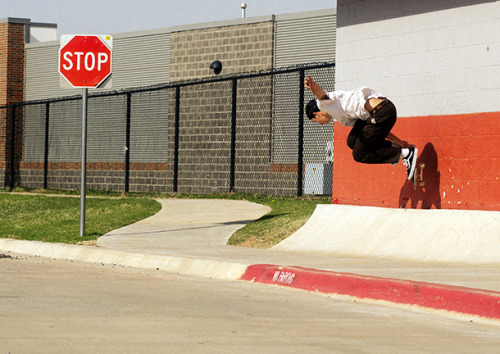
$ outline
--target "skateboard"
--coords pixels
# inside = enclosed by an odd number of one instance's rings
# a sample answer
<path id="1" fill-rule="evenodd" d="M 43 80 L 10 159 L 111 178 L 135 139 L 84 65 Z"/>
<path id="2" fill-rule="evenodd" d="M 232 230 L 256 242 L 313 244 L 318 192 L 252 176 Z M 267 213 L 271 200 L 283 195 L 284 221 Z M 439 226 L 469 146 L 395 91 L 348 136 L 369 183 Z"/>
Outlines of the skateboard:
<path id="1" fill-rule="evenodd" d="M 424 172 L 425 165 L 424 163 L 420 163 L 415 167 L 415 171 L 413 177 L 414 190 L 418 189 L 417 188 L 417 184 L 422 187 L 425 186 L 424 176 L 423 172 Z"/>

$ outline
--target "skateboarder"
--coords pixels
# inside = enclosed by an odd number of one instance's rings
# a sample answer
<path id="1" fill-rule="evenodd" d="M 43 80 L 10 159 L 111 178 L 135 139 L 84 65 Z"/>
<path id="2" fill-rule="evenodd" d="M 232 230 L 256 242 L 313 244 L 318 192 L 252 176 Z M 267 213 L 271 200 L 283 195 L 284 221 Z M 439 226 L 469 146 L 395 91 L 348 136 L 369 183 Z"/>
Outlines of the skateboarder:
<path id="1" fill-rule="evenodd" d="M 347 140 L 347 144 L 353 151 L 353 157 L 355 161 L 368 164 L 379 164 L 388 163 L 395 164 L 401 160 L 407 169 L 408 180 L 412 179 L 415 172 L 418 151 L 416 147 L 396 137 L 391 131 L 396 122 L 397 116 L 396 108 L 393 103 L 380 93 L 368 87 L 361 87 L 352 91 L 340 91 L 326 92 L 308 75 L 304 82 L 304 86 L 312 91 L 316 98 L 310 101 L 306 107 L 306 114 L 309 119 L 322 125 L 328 123 L 333 119 L 347 127 L 352 127 Z"/>

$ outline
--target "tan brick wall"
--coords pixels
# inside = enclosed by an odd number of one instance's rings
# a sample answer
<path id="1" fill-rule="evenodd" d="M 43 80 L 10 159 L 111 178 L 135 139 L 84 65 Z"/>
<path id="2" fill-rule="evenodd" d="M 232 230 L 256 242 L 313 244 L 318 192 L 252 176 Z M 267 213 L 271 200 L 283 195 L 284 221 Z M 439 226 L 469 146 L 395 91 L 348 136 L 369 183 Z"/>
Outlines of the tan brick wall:
<path id="1" fill-rule="evenodd" d="M 181 88 L 181 103 L 180 146 L 178 190 L 185 193 L 204 193 L 213 191 L 228 192 L 229 186 L 232 81 L 225 81 L 221 83 L 206 84 Z M 270 21 L 257 23 L 201 29 L 171 33 L 171 81 L 191 80 L 216 76 L 209 66 L 213 61 L 220 60 L 223 66 L 221 76 L 238 73 L 268 70 L 272 68 L 273 56 L 274 23 Z M 255 160 L 264 159 L 263 170 L 267 173 L 267 163 L 269 159 L 269 131 L 271 115 L 270 93 L 272 85 L 271 79 L 268 77 L 257 80 L 260 84 L 246 88 L 238 89 L 238 119 L 237 128 L 238 134 L 251 134 L 254 138 L 262 135 L 262 139 L 255 143 L 250 150 L 247 146 L 237 146 L 237 160 L 246 166 L 239 166 L 239 171 L 248 171 L 253 178 L 256 172 Z M 253 105 L 243 105 L 249 94 L 253 97 L 264 96 Z M 173 160 L 173 139 L 170 139 L 169 154 Z M 239 172 L 238 179 L 246 178 Z M 171 132 L 173 137 L 173 126 Z M 251 118 L 257 116 L 255 120 Z"/>
<path id="2" fill-rule="evenodd" d="M 224 27 L 218 27 L 171 33 L 171 57 L 170 80 L 174 81 L 204 78 L 214 75 L 213 70 L 209 69 L 210 64 L 216 60 L 221 61 L 223 66 L 221 75 L 270 69 L 273 61 L 273 22 L 264 22 Z"/>

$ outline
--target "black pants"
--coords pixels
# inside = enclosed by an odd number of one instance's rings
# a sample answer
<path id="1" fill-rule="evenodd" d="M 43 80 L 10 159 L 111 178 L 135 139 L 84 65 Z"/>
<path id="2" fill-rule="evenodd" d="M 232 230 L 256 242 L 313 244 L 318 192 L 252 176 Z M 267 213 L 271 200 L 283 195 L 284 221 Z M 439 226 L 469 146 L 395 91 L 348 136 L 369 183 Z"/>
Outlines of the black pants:
<path id="1" fill-rule="evenodd" d="M 368 164 L 396 163 L 400 160 L 401 148 L 397 147 L 392 147 L 392 142 L 386 139 L 387 136 L 395 124 L 397 117 L 397 112 L 393 102 L 388 101 L 366 121 L 359 119 L 356 122 L 347 139 L 347 144 L 353 151 L 353 157 L 355 161 Z"/>

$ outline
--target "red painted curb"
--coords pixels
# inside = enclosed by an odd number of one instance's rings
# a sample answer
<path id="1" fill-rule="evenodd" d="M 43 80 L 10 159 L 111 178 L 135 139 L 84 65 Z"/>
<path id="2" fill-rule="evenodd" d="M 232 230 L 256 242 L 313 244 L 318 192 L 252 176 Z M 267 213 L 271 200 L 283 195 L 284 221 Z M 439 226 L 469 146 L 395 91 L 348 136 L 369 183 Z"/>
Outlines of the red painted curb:
<path id="1" fill-rule="evenodd" d="M 367 299 L 380 300 L 396 303 L 414 305 L 434 309 L 452 311 L 459 313 L 468 314 L 495 319 L 500 319 L 500 293 L 498 292 L 421 282 L 359 275 L 353 274 L 318 270 L 299 267 L 283 267 L 275 265 L 256 264 L 248 267 L 241 279 L 261 283 L 278 285 L 323 293 L 344 295 Z"/>

